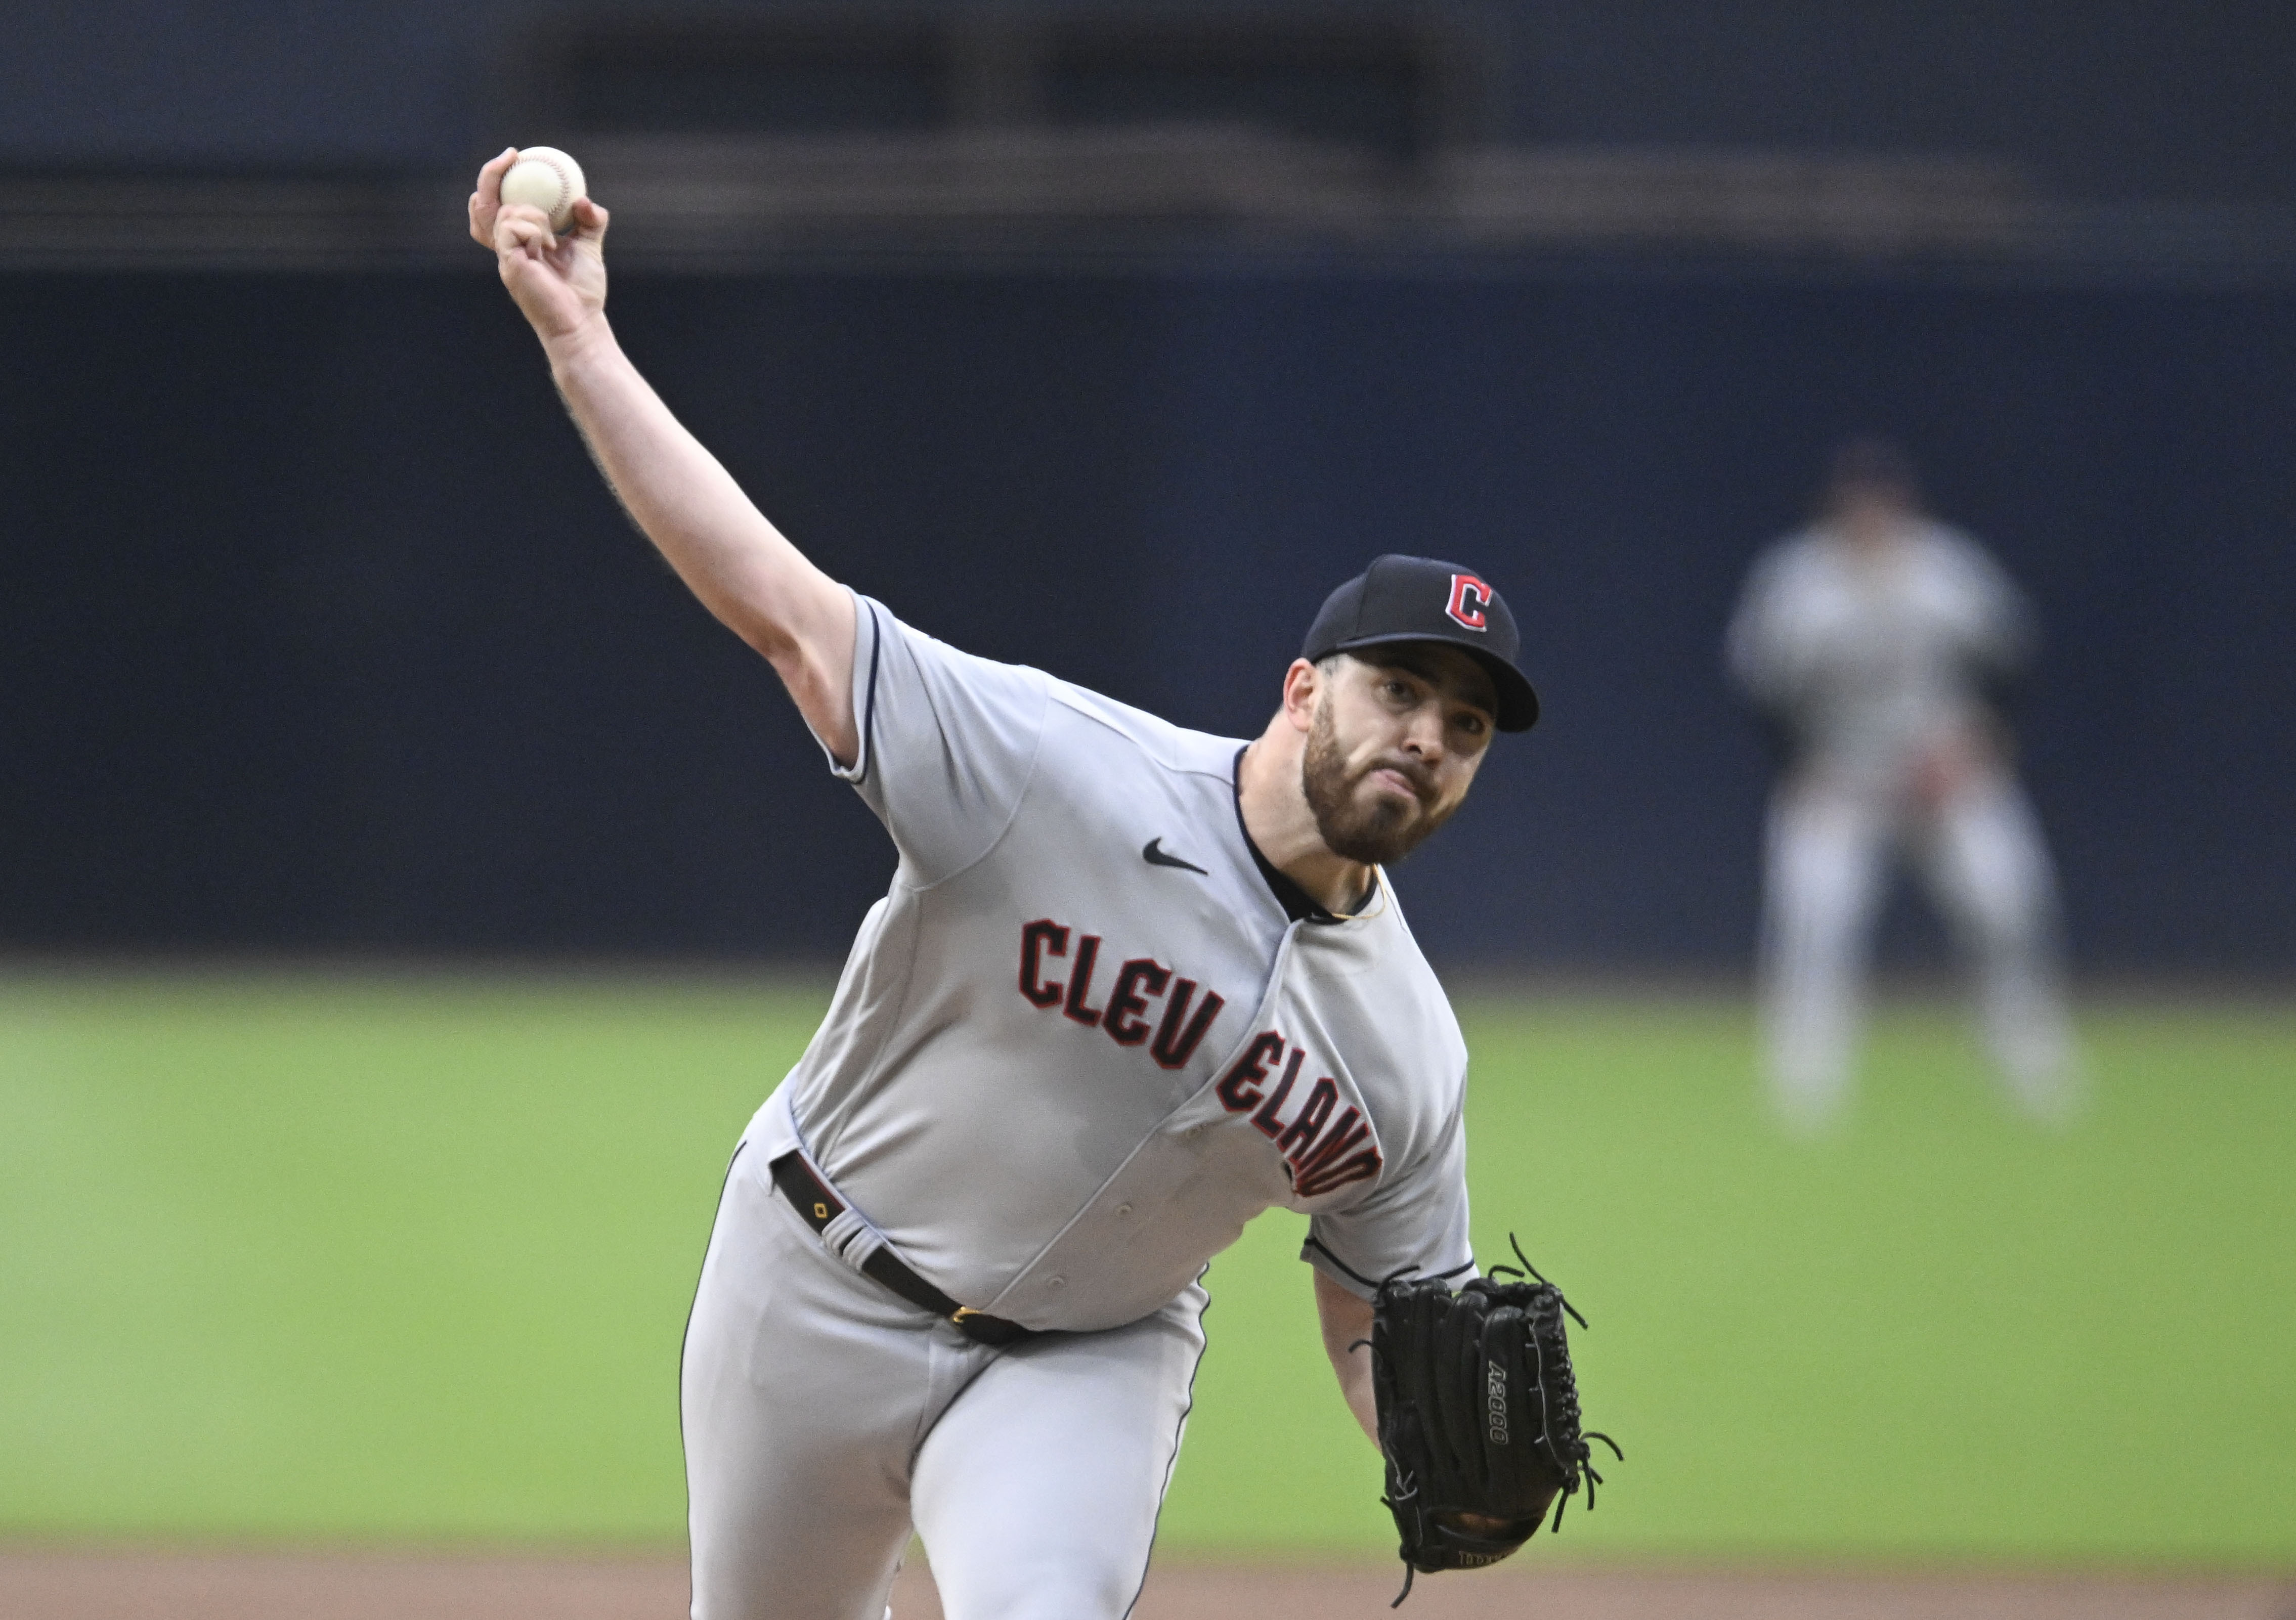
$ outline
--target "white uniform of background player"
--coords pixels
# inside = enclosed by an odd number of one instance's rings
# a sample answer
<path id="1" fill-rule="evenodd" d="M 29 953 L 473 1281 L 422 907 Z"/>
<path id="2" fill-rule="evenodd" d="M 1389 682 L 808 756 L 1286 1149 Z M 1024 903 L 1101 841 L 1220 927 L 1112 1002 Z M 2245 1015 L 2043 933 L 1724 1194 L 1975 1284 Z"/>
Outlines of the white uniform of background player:
<path id="1" fill-rule="evenodd" d="M 1763 964 L 1763 1018 L 1773 1097 L 1790 1125 L 1815 1130 L 1839 1113 L 1851 1074 L 1869 939 L 1893 856 L 1910 858 L 1979 970 L 1984 1035 L 2013 1098 L 2038 1117 L 2059 1118 L 2075 1100 L 2074 1049 L 2058 983 L 2053 873 L 2034 814 L 2012 771 L 1984 686 L 2021 665 L 2031 650 L 2029 614 L 2010 580 L 1970 537 L 1922 514 L 1909 462 L 1886 441 L 1857 440 L 1838 452 L 1824 514 L 1811 528 L 1782 540 L 1756 562 L 1727 635 L 1727 664 L 1740 684 L 1788 733 L 1793 759 L 1775 791 L 1769 816 Z"/>
<path id="2" fill-rule="evenodd" d="M 1044 675 L 957 652 L 828 580 L 766 522 L 622 357 L 603 319 L 603 211 L 584 201 L 562 240 L 537 210 L 498 206 L 503 157 L 483 169 L 471 223 L 544 342 L 569 406 L 627 507 L 704 601 L 773 662 L 831 759 L 890 831 L 899 861 L 890 891 L 868 914 L 819 1034 L 742 1136 L 708 1248 L 682 1362 L 696 1617 L 875 1620 L 913 1528 L 924 1540 L 951 1620 L 1122 1616 L 1138 1594 L 1202 1345 L 1203 1269 L 1253 1215 L 1275 1204 L 1306 1213 L 1325 1347 L 1357 1420 L 1374 1427 L 1365 1338 L 1378 1280 L 1471 1272 L 1462 1115 L 1467 1051 L 1381 868 L 1431 833 L 1463 800 L 1493 729 L 1525 730 L 1538 713 L 1505 603 L 1474 573 L 1426 559 L 1384 556 L 1326 601 L 1266 732 L 1249 744 L 1186 731 Z"/>

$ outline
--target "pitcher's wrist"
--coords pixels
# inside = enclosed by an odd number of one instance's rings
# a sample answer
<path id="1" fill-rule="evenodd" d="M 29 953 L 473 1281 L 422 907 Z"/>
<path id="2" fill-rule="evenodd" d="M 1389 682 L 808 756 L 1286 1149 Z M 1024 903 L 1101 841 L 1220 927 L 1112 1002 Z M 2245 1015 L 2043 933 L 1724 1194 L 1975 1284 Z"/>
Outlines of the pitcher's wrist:
<path id="1" fill-rule="evenodd" d="M 578 325 L 567 331 L 545 336 L 542 340 L 554 376 L 562 379 L 616 353 L 619 348 L 603 309 L 589 311 Z"/>

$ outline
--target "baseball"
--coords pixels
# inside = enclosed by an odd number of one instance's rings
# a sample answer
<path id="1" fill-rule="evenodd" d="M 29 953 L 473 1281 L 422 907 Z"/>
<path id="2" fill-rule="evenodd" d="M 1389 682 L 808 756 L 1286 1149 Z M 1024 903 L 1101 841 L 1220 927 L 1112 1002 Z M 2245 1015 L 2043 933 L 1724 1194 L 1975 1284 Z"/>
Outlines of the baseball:
<path id="1" fill-rule="evenodd" d="M 553 231 L 562 231 L 571 221 L 573 203 L 585 194 L 585 180 L 578 164 L 566 152 L 545 145 L 520 149 L 517 160 L 502 178 L 500 196 L 503 203 L 529 205 L 546 212 Z"/>

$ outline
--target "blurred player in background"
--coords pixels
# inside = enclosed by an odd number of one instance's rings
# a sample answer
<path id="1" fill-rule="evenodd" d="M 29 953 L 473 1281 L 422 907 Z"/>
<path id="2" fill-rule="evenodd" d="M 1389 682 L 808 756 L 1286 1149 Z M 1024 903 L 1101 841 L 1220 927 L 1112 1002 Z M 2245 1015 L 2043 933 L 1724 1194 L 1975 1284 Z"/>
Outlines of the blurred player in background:
<path id="1" fill-rule="evenodd" d="M 1866 951 L 1894 859 L 1909 858 L 1979 971 L 1985 1039 L 2013 1100 L 2035 1118 L 2061 1122 L 2078 1102 L 2079 1071 L 2059 981 L 2054 877 L 2036 819 L 2012 769 L 2007 735 L 1988 692 L 2024 665 L 2034 642 L 2029 612 L 2014 585 L 1973 539 L 1925 514 L 1910 458 L 1890 441 L 1863 438 L 1836 451 L 1820 514 L 1813 525 L 1775 544 L 1753 568 L 1726 637 L 1729 672 L 1786 740 L 1790 757 L 1769 808 L 1762 966 L 1763 1022 L 1771 1096 L 1790 1128 L 1816 1133 L 1838 1117 L 1847 1096 L 1861 1015 Z"/>

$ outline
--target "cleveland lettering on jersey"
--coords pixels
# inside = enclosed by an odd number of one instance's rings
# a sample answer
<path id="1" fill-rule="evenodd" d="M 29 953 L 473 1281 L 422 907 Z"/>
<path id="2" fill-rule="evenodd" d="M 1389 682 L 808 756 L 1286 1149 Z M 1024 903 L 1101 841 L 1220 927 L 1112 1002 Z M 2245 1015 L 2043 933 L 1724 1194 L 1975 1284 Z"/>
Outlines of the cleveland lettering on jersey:
<path id="1" fill-rule="evenodd" d="M 1018 976 L 1019 993 L 1032 1005 L 1046 1011 L 1059 1006 L 1067 1017 L 1086 1027 L 1097 1027 L 1119 1046 L 1135 1047 L 1147 1042 L 1151 1056 L 1161 1068 L 1178 1070 L 1189 1063 L 1226 1003 L 1218 993 L 1205 989 L 1199 1002 L 1197 980 L 1175 977 L 1174 970 L 1150 957 L 1128 958 L 1117 970 L 1103 1005 L 1090 1004 L 1103 936 L 1076 933 L 1070 926 L 1046 918 L 1022 925 Z M 1046 979 L 1046 959 L 1068 959 L 1065 980 Z M 1152 1002 L 1160 996 L 1165 1003 L 1150 1040 Z"/>
<path id="2" fill-rule="evenodd" d="M 1104 1010 L 1092 1007 L 1087 1001 L 1096 966 L 1101 937 L 1086 934 L 1078 939 L 1063 1008 L 1064 1015 L 1080 1024 L 1096 1027 L 1100 1022 Z"/>
<path id="3" fill-rule="evenodd" d="M 1349 1106 L 1327 1132 L 1324 1125 L 1339 1099 L 1338 1084 L 1330 1076 L 1317 1079 L 1287 1124 L 1282 1115 L 1308 1054 L 1275 1030 L 1256 1034 L 1215 1085 L 1215 1094 L 1230 1113 L 1251 1112 L 1251 1125 L 1275 1143 L 1297 1193 L 1309 1199 L 1378 1174 L 1384 1162 L 1358 1108 Z"/>

